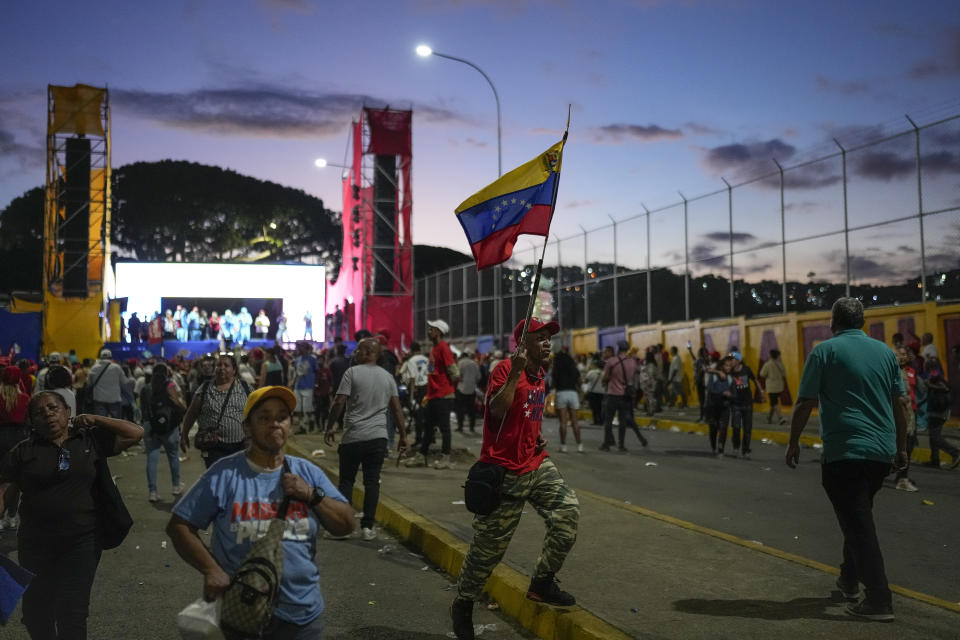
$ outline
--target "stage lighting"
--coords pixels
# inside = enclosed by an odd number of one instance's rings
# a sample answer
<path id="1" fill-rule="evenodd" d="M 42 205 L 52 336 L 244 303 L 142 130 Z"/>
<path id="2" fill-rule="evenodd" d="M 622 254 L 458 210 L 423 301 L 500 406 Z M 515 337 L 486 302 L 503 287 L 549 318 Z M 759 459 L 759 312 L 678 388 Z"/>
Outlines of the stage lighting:
<path id="1" fill-rule="evenodd" d="M 323 168 L 327 166 L 327 161 L 323 158 L 317 158 L 314 163 L 317 168 Z"/>
<path id="2" fill-rule="evenodd" d="M 429 46 L 421 44 L 421 45 L 417 46 L 415 50 L 418 55 L 422 57 L 427 57 L 432 54 L 432 50 Z"/>

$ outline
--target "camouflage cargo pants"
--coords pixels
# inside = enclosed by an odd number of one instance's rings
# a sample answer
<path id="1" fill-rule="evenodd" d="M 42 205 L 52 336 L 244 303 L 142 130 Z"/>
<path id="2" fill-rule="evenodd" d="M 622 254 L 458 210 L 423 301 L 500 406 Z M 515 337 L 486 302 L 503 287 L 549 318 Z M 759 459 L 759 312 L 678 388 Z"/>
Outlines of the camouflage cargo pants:
<path id="1" fill-rule="evenodd" d="M 519 523 L 525 502 L 529 502 L 545 521 L 546 531 L 543 547 L 534 572 L 534 578 L 559 571 L 568 553 L 575 543 L 579 516 L 579 505 L 575 492 L 567 486 L 553 462 L 547 457 L 538 470 L 522 475 L 506 474 L 503 486 L 503 500 L 497 509 L 488 516 L 476 516 L 473 523 L 474 538 L 463 564 L 458 581 L 458 594 L 461 598 L 474 600 L 478 599 L 489 576 L 502 558 Z"/>

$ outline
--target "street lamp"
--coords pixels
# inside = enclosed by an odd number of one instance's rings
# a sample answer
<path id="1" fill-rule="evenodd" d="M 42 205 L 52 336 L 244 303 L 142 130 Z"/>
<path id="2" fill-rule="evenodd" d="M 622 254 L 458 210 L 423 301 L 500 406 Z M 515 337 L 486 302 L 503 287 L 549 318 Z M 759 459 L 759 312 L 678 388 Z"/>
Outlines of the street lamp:
<path id="1" fill-rule="evenodd" d="M 416 47 L 416 53 L 422 57 L 437 56 L 463 63 L 473 68 L 481 74 L 491 87 L 496 101 L 497 117 L 498 168 L 498 178 L 502 173 L 502 156 L 501 133 L 501 108 L 498 93 L 489 76 L 479 67 L 475 64 L 467 60 L 457 57 L 432 50 L 429 46 L 422 44 Z"/>
<path id="2" fill-rule="evenodd" d="M 348 172 L 351 170 L 351 167 L 344 165 L 329 162 L 325 159 L 321 157 L 322 158 L 316 158 L 314 162 L 315 167 L 320 168 L 324 168 L 328 166 L 335 167 L 343 169 L 342 176 L 344 179 L 350 176 Z"/>

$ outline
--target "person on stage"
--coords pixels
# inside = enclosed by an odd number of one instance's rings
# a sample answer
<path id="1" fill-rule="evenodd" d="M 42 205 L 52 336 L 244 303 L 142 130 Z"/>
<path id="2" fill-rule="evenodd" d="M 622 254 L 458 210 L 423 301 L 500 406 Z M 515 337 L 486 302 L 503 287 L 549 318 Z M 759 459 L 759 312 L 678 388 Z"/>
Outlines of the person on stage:
<path id="1" fill-rule="evenodd" d="M 551 336 L 559 331 L 558 322 L 543 323 L 533 317 L 526 337 L 522 339 L 525 320 L 513 329 L 518 351 L 509 359 L 500 362 L 490 375 L 487 391 L 480 462 L 501 466 L 505 471 L 498 506 L 488 515 L 474 517 L 474 537 L 463 563 L 457 586 L 457 596 L 450 607 L 454 634 L 460 640 L 473 640 L 475 635 L 472 619 L 473 603 L 480 597 L 487 579 L 504 554 L 528 501 L 544 519 L 546 526 L 544 544 L 527 592 L 528 599 L 556 606 L 573 606 L 576 598 L 559 588 L 555 577 L 576 540 L 580 507 L 575 492 L 566 483 L 545 450 L 547 443 L 541 433 L 545 394 L 544 375 L 551 351 Z"/>

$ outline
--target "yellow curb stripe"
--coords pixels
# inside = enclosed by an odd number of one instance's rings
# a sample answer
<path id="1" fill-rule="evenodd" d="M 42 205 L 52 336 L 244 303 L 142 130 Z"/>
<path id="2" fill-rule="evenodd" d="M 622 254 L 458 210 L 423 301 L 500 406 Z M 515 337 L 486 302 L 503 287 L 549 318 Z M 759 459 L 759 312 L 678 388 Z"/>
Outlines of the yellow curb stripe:
<path id="1" fill-rule="evenodd" d="M 586 496 L 601 503 L 674 525 L 685 529 L 720 539 L 730 543 L 837 576 L 840 574 L 839 568 L 742 538 L 631 504 L 627 504 L 615 499 L 578 488 L 577 493 L 581 496 Z M 888 588 L 899 595 L 955 612 L 960 612 L 960 603 L 956 603 L 900 586 L 892 584 Z"/>
<path id="2" fill-rule="evenodd" d="M 694 432 L 709 434 L 709 428 L 706 424 L 669 418 L 651 418 L 644 416 L 639 416 L 634 419 L 639 426 L 653 426 L 657 429 L 668 431 L 671 427 L 675 426 L 685 432 Z M 767 439 L 781 445 L 787 446 L 789 439 L 789 433 L 781 431 L 760 429 L 754 428 L 752 432 L 752 441 Z M 931 454 L 929 448 L 915 447 L 911 456 L 911 461 L 919 463 L 929 462 Z M 822 445 L 822 439 L 817 435 L 801 434 L 799 441 L 801 445 L 812 446 L 816 444 Z"/>
<path id="3" fill-rule="evenodd" d="M 494 570 L 487 582 L 485 590 L 499 605 L 502 612 L 544 640 L 630 640 L 631 636 L 583 608 L 558 609 L 526 599 L 529 578 L 501 562 Z M 382 526 L 391 530 L 402 540 L 416 547 L 431 561 L 451 576 L 457 576 L 469 546 L 442 527 L 391 498 L 381 490 L 376 519 Z M 330 460 L 314 458 L 296 444 L 287 442 L 287 452 L 310 461 L 322 469 L 335 484 L 338 480 L 338 474 Z M 360 486 L 354 486 L 354 501 L 362 503 L 364 491 Z"/>

